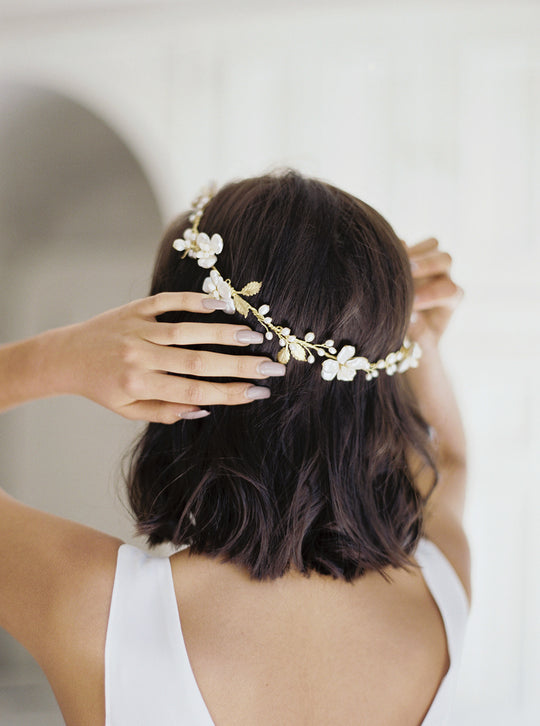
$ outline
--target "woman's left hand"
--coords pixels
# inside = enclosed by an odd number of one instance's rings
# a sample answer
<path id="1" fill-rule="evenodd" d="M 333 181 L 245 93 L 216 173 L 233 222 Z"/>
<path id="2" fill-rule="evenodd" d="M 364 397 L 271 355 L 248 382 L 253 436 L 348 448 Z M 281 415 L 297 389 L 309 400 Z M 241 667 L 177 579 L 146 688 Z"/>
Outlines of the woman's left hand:
<path id="1" fill-rule="evenodd" d="M 441 250 L 438 241 L 434 238 L 429 238 L 407 248 L 410 261 L 415 290 L 415 294 L 410 329 L 410 337 L 419 342 L 422 348 L 432 347 L 437 345 L 464 293 L 462 288 L 453 281 L 451 275 L 452 258 L 448 253 Z"/>

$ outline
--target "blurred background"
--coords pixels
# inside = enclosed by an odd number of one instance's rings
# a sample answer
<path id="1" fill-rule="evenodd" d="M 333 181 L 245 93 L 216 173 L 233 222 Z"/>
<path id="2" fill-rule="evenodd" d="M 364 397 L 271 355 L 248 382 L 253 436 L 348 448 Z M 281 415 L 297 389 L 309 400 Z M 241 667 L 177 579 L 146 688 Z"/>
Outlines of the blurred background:
<path id="1" fill-rule="evenodd" d="M 434 234 L 455 259 L 455 277 L 467 293 L 443 345 L 461 404 L 469 437 L 471 463 L 467 523 L 474 559 L 474 601 L 453 726 L 537 725 L 540 721 L 540 457 L 540 389 L 537 366 L 540 355 L 540 2 L 329 1 L 181 0 L 174 2 L 113 0 L 0 0 L 0 343 L 89 317 L 146 293 L 152 262 L 163 226 L 210 178 L 219 182 L 288 165 L 341 186 L 379 209 L 409 244 Z M 0 418 L 0 466 L 3 487 L 27 503 L 110 532 L 133 542 L 130 520 L 121 502 L 121 457 L 138 428 L 87 401 L 62 399 L 34 402 Z M 49 687 L 29 656 L 7 636 L 0 632 L 0 723 L 55 726 L 63 723 Z"/>

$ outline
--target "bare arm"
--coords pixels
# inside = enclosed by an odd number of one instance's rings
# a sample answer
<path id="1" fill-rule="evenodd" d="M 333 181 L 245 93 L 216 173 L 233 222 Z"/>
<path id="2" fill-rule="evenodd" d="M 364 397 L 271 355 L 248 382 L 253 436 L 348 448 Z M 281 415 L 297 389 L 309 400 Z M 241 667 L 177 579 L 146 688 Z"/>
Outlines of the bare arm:
<path id="1" fill-rule="evenodd" d="M 425 530 L 428 537 L 438 545 L 452 563 L 470 596 L 470 553 L 462 522 L 465 503 L 467 467 L 465 434 L 457 401 L 439 351 L 439 341 L 463 295 L 462 289 L 454 283 L 450 276 L 451 259 L 449 255 L 439 250 L 437 239 L 428 239 L 408 249 L 415 286 L 415 297 L 410 334 L 421 345 L 423 354 L 418 368 L 407 371 L 406 375 L 423 417 L 434 431 L 436 462 L 439 474 L 439 481 L 426 506 Z M 419 490 L 425 495 L 430 491 L 432 480 L 431 473 L 421 468 L 419 461 L 412 458 L 411 464 Z"/>
<path id="2" fill-rule="evenodd" d="M 212 312 L 202 304 L 208 297 L 198 293 L 163 293 L 110 311 L 81 324 L 49 331 L 33 338 L 0 347 L 0 411 L 34 399 L 61 394 L 80 394 L 126 417 L 170 423 L 190 412 L 198 412 L 200 405 L 222 404 L 239 405 L 255 400 L 245 394 L 249 389 L 268 390 L 245 381 L 218 384 L 210 378 L 225 376 L 247 379 L 262 379 L 285 370 L 283 365 L 255 355 L 228 355 L 183 347 L 207 343 L 244 346 L 264 338 L 244 325 L 208 323 L 157 323 L 156 316 L 168 311 Z M 5 483 L 0 474 L 0 624 L 34 655 L 54 685 L 77 679 L 79 693 L 90 687 L 97 691 L 102 688 L 102 656 L 119 540 L 79 524 L 33 509 L 1 491 Z M 77 714 L 70 719 L 75 723 L 100 722 Z M 238 332 L 251 333 L 251 338 L 236 338 Z M 272 364 L 270 371 L 259 368 L 262 363 Z"/>
<path id="3" fill-rule="evenodd" d="M 0 412 L 30 400 L 48 396 L 46 383 L 43 374 L 41 343 L 42 338 L 38 337 L 14 343 L 0 347 Z"/>
<path id="4" fill-rule="evenodd" d="M 429 508 L 434 509 L 438 506 L 449 510 L 461 521 L 464 509 L 465 498 L 466 445 L 464 432 L 458 405 L 449 378 L 443 364 L 438 346 L 429 347 L 423 346 L 422 365 L 407 372 L 409 382 L 419 404 L 420 412 L 435 432 L 436 460 L 441 479 L 430 499 Z M 449 472 L 461 472 L 463 476 L 448 476 Z"/>

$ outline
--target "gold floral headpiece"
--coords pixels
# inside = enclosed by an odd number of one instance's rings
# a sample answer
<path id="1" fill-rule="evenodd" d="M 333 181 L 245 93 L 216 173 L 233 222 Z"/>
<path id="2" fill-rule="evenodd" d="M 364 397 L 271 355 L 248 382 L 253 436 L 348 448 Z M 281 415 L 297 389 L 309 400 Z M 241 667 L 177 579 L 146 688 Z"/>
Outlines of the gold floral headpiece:
<path id="1" fill-rule="evenodd" d="M 188 256 L 197 260 L 199 266 L 211 271 L 203 283 L 202 291 L 226 303 L 225 312 L 232 314 L 236 311 L 246 317 L 251 313 L 265 329 L 265 337 L 270 340 L 275 334 L 282 348 L 276 357 L 280 363 L 287 364 L 291 358 L 312 364 L 316 361 L 315 354 L 327 359 L 323 361 L 321 374 L 323 379 L 349 381 L 353 380 L 358 370 L 364 371 L 367 381 L 377 377 L 382 369 L 389 375 L 400 373 L 418 366 L 421 350 L 418 344 L 405 339 L 400 349 L 375 362 L 370 362 L 367 358 L 355 355 L 355 346 L 345 345 L 338 352 L 332 339 L 328 339 L 323 343 L 315 343 L 315 333 L 309 331 L 301 338 L 291 333 L 290 327 L 277 326 L 269 315 L 271 309 L 267 303 L 255 308 L 244 298 L 253 296 L 261 291 L 262 282 L 251 281 L 236 291 L 229 279 L 225 280 L 215 266 L 217 259 L 223 248 L 223 240 L 219 234 L 210 235 L 199 231 L 199 226 L 204 210 L 214 193 L 213 189 L 203 194 L 194 201 L 192 211 L 189 217 L 192 226 L 184 231 L 183 238 L 175 239 L 172 246 L 183 254 L 182 259 Z"/>

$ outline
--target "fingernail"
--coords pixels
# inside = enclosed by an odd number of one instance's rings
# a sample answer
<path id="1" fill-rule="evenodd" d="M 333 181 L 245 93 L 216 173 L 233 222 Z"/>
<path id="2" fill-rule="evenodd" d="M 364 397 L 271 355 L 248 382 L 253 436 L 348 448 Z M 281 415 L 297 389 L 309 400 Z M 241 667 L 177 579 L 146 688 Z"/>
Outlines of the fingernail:
<path id="1" fill-rule="evenodd" d="M 209 298 L 204 298 L 201 303 L 204 308 L 210 310 L 223 310 L 226 306 L 226 302 L 222 300 L 215 299 Z"/>
<path id="2" fill-rule="evenodd" d="M 285 375 L 286 369 L 286 365 L 276 362 L 270 361 L 266 361 L 259 364 L 257 368 L 259 374 L 266 376 L 281 376 Z"/>
<path id="3" fill-rule="evenodd" d="M 411 271 L 416 272 L 414 271 L 418 271 L 419 267 L 418 263 L 414 261 L 411 260 L 410 263 Z"/>
<path id="4" fill-rule="evenodd" d="M 271 393 L 269 388 L 261 386 L 256 386 L 254 385 L 247 388 L 245 394 L 247 398 L 254 399 L 264 399 L 270 397 Z"/>
<path id="5" fill-rule="evenodd" d="M 263 342 L 264 338 L 262 333 L 250 330 L 241 330 L 236 333 L 235 337 L 237 342 L 241 343 L 258 344 Z"/>
<path id="6" fill-rule="evenodd" d="M 416 312 L 412 312 L 411 314 L 410 321 L 412 324 L 416 323 L 418 316 Z"/>
<path id="7" fill-rule="evenodd" d="M 186 413 L 180 414 L 179 417 L 180 419 L 193 420 L 202 418 L 207 416 L 211 413 L 206 410 L 197 410 L 199 411 L 194 411 Z"/>

